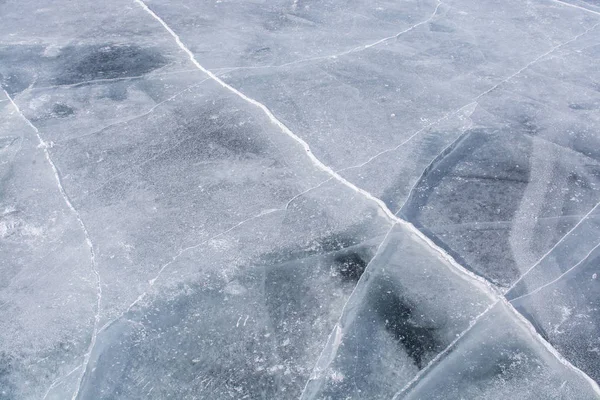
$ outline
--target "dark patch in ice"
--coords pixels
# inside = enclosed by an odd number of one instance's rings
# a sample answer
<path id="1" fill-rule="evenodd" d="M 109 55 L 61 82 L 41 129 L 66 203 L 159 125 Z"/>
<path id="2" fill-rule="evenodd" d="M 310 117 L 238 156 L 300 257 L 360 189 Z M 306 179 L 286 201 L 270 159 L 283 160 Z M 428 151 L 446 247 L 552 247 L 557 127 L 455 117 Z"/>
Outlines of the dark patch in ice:
<path id="1" fill-rule="evenodd" d="M 52 110 L 52 114 L 58 118 L 62 118 L 67 117 L 74 114 L 74 109 L 71 107 L 65 104 L 61 103 L 55 103 L 53 106 Z"/>
<path id="2" fill-rule="evenodd" d="M 0 85 L 10 94 L 15 94 L 21 92 L 34 82 L 36 75 L 35 70 L 38 66 L 43 47 L 39 46 L 11 45 L 0 46 Z"/>
<path id="3" fill-rule="evenodd" d="M 380 279 L 375 282 L 371 291 L 371 297 L 370 301 L 375 312 L 384 325 L 386 330 L 401 344 L 407 353 L 414 361 L 416 366 L 420 369 L 424 366 L 427 355 L 436 352 L 440 349 L 440 344 L 435 335 L 435 328 L 425 323 L 421 317 L 414 315 L 414 306 L 412 305 L 397 292 L 397 287 L 387 280 Z"/>
<path id="4" fill-rule="evenodd" d="M 455 31 L 455 29 L 451 27 L 444 25 L 440 23 L 430 22 L 429 27 L 430 31 L 436 32 L 451 33 Z"/>
<path id="5" fill-rule="evenodd" d="M 123 101 L 127 99 L 128 95 L 127 84 L 122 82 L 116 82 L 106 86 L 105 92 L 102 97 L 108 98 L 114 101 Z"/>
<path id="6" fill-rule="evenodd" d="M 368 262 L 364 257 L 364 256 L 355 251 L 347 251 L 335 256 L 334 261 L 336 270 L 345 281 L 358 281 L 366 269 Z"/>
<path id="7" fill-rule="evenodd" d="M 140 47 L 135 45 L 121 45 L 110 44 L 106 45 L 83 47 L 67 47 L 63 49 L 58 57 L 63 67 L 63 71 L 56 79 L 56 84 L 71 84 L 98 79 L 109 79 L 138 76 L 143 75 L 167 64 L 167 60 L 157 49 Z"/>
<path id="8" fill-rule="evenodd" d="M 596 110 L 600 109 L 600 104 L 599 102 L 596 102 L 592 103 L 570 103 L 568 107 L 574 110 L 583 110 L 587 111 L 592 110 Z"/>
<path id="9" fill-rule="evenodd" d="M 204 153 L 199 159 L 219 159 L 232 156 L 243 157 L 253 157 L 263 155 L 268 151 L 270 146 L 261 136 L 259 132 L 259 127 L 252 123 L 244 124 L 244 117 L 243 113 L 231 114 L 222 104 L 202 109 L 175 110 L 179 126 L 174 133 L 181 137 L 188 137 L 188 145 L 179 147 L 179 153 L 187 153 L 186 155 L 180 154 L 179 156 L 189 157 L 197 161 L 199 153 Z"/>
<path id="10" fill-rule="evenodd" d="M 14 384 L 10 381 L 12 370 L 13 370 L 12 365 L 13 360 L 10 356 L 3 352 L 0 352 L 0 400 L 13 400 L 17 398 L 15 394 L 15 388 Z"/>
<path id="11" fill-rule="evenodd" d="M 530 135 L 516 134 L 511 130 L 489 131 L 482 129 L 472 129 L 450 151 L 432 165 L 415 187 L 414 191 L 400 212 L 401 216 L 415 224 L 433 239 L 435 243 L 454 255 L 461 264 L 499 285 L 507 286 L 519 276 L 519 270 L 515 263 L 509 242 L 510 226 L 500 225 L 494 227 L 494 222 L 511 221 L 520 204 L 521 199 L 529 181 L 529 159 L 531 140 Z M 529 119 L 521 119 L 521 131 L 529 132 L 535 127 Z M 476 223 L 485 223 L 480 229 Z"/>
<path id="12" fill-rule="evenodd" d="M 27 88 L 32 80 L 32 76 L 28 74 L 23 71 L 22 73 L 17 72 L 6 74 L 0 73 L 0 84 L 2 88 L 12 95 L 21 92 Z"/>

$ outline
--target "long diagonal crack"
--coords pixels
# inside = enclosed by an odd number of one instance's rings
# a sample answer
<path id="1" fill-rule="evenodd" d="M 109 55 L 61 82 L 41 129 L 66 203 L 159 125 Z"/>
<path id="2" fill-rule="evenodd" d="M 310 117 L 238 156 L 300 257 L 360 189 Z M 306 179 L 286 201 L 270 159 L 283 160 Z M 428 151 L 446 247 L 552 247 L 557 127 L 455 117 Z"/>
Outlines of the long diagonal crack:
<path id="1" fill-rule="evenodd" d="M 71 137 L 58 141 L 51 143 L 54 145 L 73 140 L 76 140 L 95 135 L 103 132 L 115 126 L 126 124 L 149 115 L 156 109 L 162 105 L 171 101 L 175 99 L 184 93 L 190 91 L 190 90 L 199 86 L 210 78 L 206 78 L 206 79 L 188 86 L 184 89 L 174 94 L 168 98 L 159 102 L 155 104 L 146 111 L 140 114 L 135 115 L 122 120 L 111 123 L 101 128 L 94 131 L 83 134 L 79 136 Z"/>
<path id="2" fill-rule="evenodd" d="M 224 235 L 249 222 L 276 212 L 285 212 L 294 201 L 300 197 L 320 187 L 327 182 L 328 182 L 333 178 L 329 178 L 310 188 L 294 196 L 286 202 L 285 206 L 279 208 L 264 210 L 257 214 L 247 218 L 239 222 L 225 230 L 197 243 L 181 249 L 167 262 L 160 267 L 156 275 L 148 281 L 148 289 L 142 293 L 118 316 L 105 323 L 97 332 L 100 333 L 108 328 L 113 323 L 130 311 L 133 307 L 144 299 L 148 295 L 149 291 L 155 284 L 165 270 L 182 256 L 190 251 L 208 243 Z"/>
<path id="3" fill-rule="evenodd" d="M 582 219 L 569 230 L 566 234 L 562 236 L 560 240 L 555 243 L 546 253 L 527 270 L 504 292 L 507 294 L 515 287 L 535 268 L 550 254 L 563 242 L 563 240 L 578 228 L 594 211 L 600 207 L 600 202 L 598 202 L 593 208 L 584 215 Z"/>
<path id="4" fill-rule="evenodd" d="M 473 329 L 480 320 L 500 302 L 504 302 L 515 315 L 535 336 L 561 363 L 582 376 L 589 382 L 591 387 L 600 395 L 600 388 L 597 383 L 581 370 L 573 365 L 565 358 L 549 343 L 540 335 L 532 324 L 516 310 L 506 298 L 502 297 L 493 303 L 480 314 L 472 320 L 468 328 L 462 332 L 443 350 L 435 357 L 408 383 L 394 396 L 393 400 L 399 399 L 401 395 L 405 393 L 409 390 L 444 356 L 455 346 L 457 342 Z M 509 292 L 525 277 L 548 256 L 569 236 L 574 232 L 574 230 L 584 222 L 600 204 L 600 201 L 574 225 L 569 231 L 565 233 L 555 245 L 538 259 L 526 272 L 507 289 L 505 293 Z M 598 247 L 597 245 L 592 251 Z"/>
<path id="5" fill-rule="evenodd" d="M 314 380 L 320 378 L 322 373 L 326 370 L 333 361 L 348 327 L 352 324 L 357 314 L 348 312 L 349 309 L 356 308 L 365 299 L 366 291 L 362 288 L 366 285 L 365 281 L 368 279 L 370 272 L 370 267 L 376 259 L 386 242 L 388 237 L 396 225 L 394 221 L 377 248 L 373 257 L 369 262 L 350 295 L 342 308 L 341 314 L 330 334 L 312 370 L 311 374 L 304 387 L 299 400 L 305 400 L 312 399 L 318 394 L 318 390 L 310 390 L 310 383 Z"/>
<path id="6" fill-rule="evenodd" d="M 309 146 L 305 141 L 295 134 L 274 115 L 265 105 L 254 99 L 247 96 L 222 80 L 209 70 L 203 67 L 196 59 L 194 55 L 181 40 L 179 36 L 171 29 L 167 23 L 152 10 L 141 0 L 134 0 L 139 6 L 161 24 L 166 31 L 172 36 L 179 48 L 187 54 L 191 62 L 200 70 L 206 74 L 222 87 L 228 90 L 259 109 L 267 116 L 272 123 L 302 147 L 313 164 L 319 169 L 325 172 L 337 181 L 375 203 L 383 214 L 394 224 L 399 224 L 405 226 L 445 260 L 460 273 L 471 280 L 475 284 L 479 284 L 487 294 L 496 298 L 496 302 L 504 301 L 515 314 L 515 319 L 519 320 L 528 327 L 538 340 L 562 363 L 585 377 L 599 394 L 600 390 L 595 382 L 582 371 L 575 367 L 563 357 L 547 342 L 540 336 L 532 325 L 513 308 L 510 304 L 496 289 L 490 282 L 466 269 L 412 224 L 398 217 L 391 212 L 384 202 L 370 193 L 358 187 L 341 176 L 330 167 L 321 162 L 312 152 Z M 494 90 L 500 85 L 523 71 L 544 57 L 561 47 L 572 42 L 597 26 L 598 23 L 584 32 L 567 41 L 556 46 L 547 52 L 541 55 L 513 74 L 484 92 L 477 96 L 475 100 Z"/>
<path id="7" fill-rule="evenodd" d="M 336 171 L 338 173 L 349 170 L 363 167 L 385 154 L 398 150 L 406 144 L 425 131 L 470 107 L 477 104 L 478 100 L 514 78 L 532 66 L 561 48 L 575 41 L 596 28 L 600 23 L 596 23 L 588 29 L 566 41 L 554 46 L 544 53 L 540 55 L 515 72 L 511 74 L 469 100 L 469 102 L 459 108 L 447 113 L 440 118 L 424 126 L 412 134 L 406 139 L 394 147 L 386 149 L 372 156 L 363 162 L 353 166 L 345 167 Z"/>
<path id="8" fill-rule="evenodd" d="M 574 4 L 559 0 L 549 0 L 551 1 L 566 6 L 571 7 L 585 11 L 593 14 L 600 15 L 600 12 L 593 10 Z"/>
<path id="9" fill-rule="evenodd" d="M 429 17 L 391 36 L 382 38 L 370 43 L 362 45 L 340 52 L 333 54 L 299 59 L 281 64 L 258 66 L 227 67 L 218 69 L 224 73 L 242 70 L 265 69 L 280 68 L 308 62 L 326 60 L 333 60 L 346 55 L 360 52 L 398 38 L 403 35 L 410 32 L 434 19 L 438 13 L 439 9 L 443 3 L 441 0 L 438 0 L 435 9 Z"/>
<path id="10" fill-rule="evenodd" d="M 535 289 L 527 293 L 515 298 L 510 300 L 511 303 L 515 302 L 515 301 L 535 294 L 548 287 L 561 280 L 565 276 L 574 270 L 588 259 L 593 252 L 600 247 L 600 243 L 598 243 L 578 262 L 557 277 L 551 281 L 542 285 Z"/>
<path id="11" fill-rule="evenodd" d="M 22 119 L 34 130 L 39 142 L 40 147 L 43 149 L 46 159 L 52 168 L 58 189 L 63 199 L 67 206 L 72 212 L 77 220 L 83 232 L 85 240 L 90 252 L 91 268 L 96 281 L 96 307 L 93 328 L 89 346 L 87 351 L 84 356 L 83 368 L 81 369 L 84 371 L 89 362 L 92 350 L 95 346 L 100 318 L 100 314 L 102 305 L 102 285 L 100 276 L 96 262 L 96 255 L 88 230 L 79 213 L 75 208 L 65 190 L 60 177 L 59 172 L 49 153 L 47 144 L 43 139 L 37 127 L 24 115 L 19 107 L 6 90 L 3 90 L 6 96 Z M 77 381 L 76 388 L 72 398 L 74 399 L 77 397 L 83 377 L 83 371 Z"/>
<path id="12" fill-rule="evenodd" d="M 381 212 L 391 221 L 407 226 L 412 232 L 418 236 L 433 249 L 460 271 L 486 287 L 488 292 L 498 296 L 495 287 L 486 280 L 469 271 L 456 262 L 450 255 L 433 243 L 433 241 L 426 236 L 409 222 L 399 218 L 392 213 L 382 200 L 374 196 L 370 193 L 358 187 L 341 176 L 330 167 L 321 162 L 312 152 L 308 144 L 301 138 L 295 134 L 285 125 L 263 104 L 247 96 L 222 80 L 209 70 L 203 67 L 196 59 L 194 55 L 185 45 L 174 31 L 153 11 L 141 0 L 133 0 L 138 4 L 164 27 L 167 32 L 172 36 L 179 47 L 188 55 L 191 62 L 199 69 L 210 77 L 221 86 L 259 109 L 269 118 L 270 122 L 278 128 L 301 146 L 315 167 L 330 175 L 332 178 L 376 204 Z"/>

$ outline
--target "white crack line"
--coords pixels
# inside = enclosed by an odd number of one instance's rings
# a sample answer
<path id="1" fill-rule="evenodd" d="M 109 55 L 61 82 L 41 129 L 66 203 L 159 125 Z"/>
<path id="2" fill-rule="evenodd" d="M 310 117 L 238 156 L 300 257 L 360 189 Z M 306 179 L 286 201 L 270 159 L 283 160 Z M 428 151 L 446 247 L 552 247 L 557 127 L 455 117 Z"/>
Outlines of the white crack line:
<path id="1" fill-rule="evenodd" d="M 441 0 L 438 0 L 435 8 L 432 14 L 426 19 L 411 26 L 410 27 L 391 36 L 386 37 L 365 45 L 358 46 L 335 54 L 305 58 L 296 60 L 281 64 L 260 66 L 224 67 L 218 69 L 225 73 L 242 70 L 262 69 L 281 68 L 292 65 L 314 61 L 325 60 L 332 60 L 352 53 L 356 53 L 374 47 L 391 40 L 399 38 L 400 36 L 413 30 L 431 21 L 436 16 L 441 5 L 444 4 Z"/>
<path id="2" fill-rule="evenodd" d="M 69 84 L 43 86 L 35 87 L 33 86 L 27 91 L 32 92 L 43 90 L 57 89 L 68 88 L 75 88 L 75 87 L 91 85 L 102 83 L 110 83 L 114 82 L 135 80 L 180 74 L 188 72 L 194 72 L 198 70 L 194 68 L 195 69 L 191 69 L 177 70 L 168 72 L 158 73 L 151 73 L 140 75 L 126 77 L 114 78 L 95 79 Z"/>
<path id="3" fill-rule="evenodd" d="M 600 12 L 596 11 L 580 6 L 563 1 L 559 0 L 549 0 L 549 1 L 561 4 L 565 6 L 571 7 L 585 11 L 593 14 L 600 15 Z"/>
<path id="4" fill-rule="evenodd" d="M 46 391 L 42 399 L 43 400 L 45 400 L 53 388 L 54 388 L 58 386 L 63 383 L 66 378 L 67 378 L 83 366 L 80 364 L 77 366 L 64 376 L 60 377 L 53 381 Z"/>
<path id="5" fill-rule="evenodd" d="M 474 125 L 472 119 L 469 124 L 464 128 L 463 128 L 461 133 L 439 153 L 434 157 L 433 157 L 431 161 L 423 170 L 421 174 L 410 189 L 404 201 L 398 208 L 395 214 L 398 215 L 402 209 L 410 200 L 414 192 L 418 186 L 428 173 L 433 169 L 437 162 L 444 158 L 451 150 L 457 146 L 465 136 L 467 131 Z M 477 102 L 473 102 L 462 108 L 466 108 L 470 106 L 474 106 L 472 110 L 466 118 L 470 118 L 475 111 L 478 104 Z"/>
<path id="6" fill-rule="evenodd" d="M 191 250 L 195 249 L 212 241 L 232 231 L 248 222 L 277 212 L 283 212 L 287 211 L 289 207 L 295 200 L 311 191 L 320 187 L 331 180 L 333 178 L 329 178 L 320 183 L 294 196 L 289 200 L 286 203 L 284 207 L 274 209 L 264 210 L 257 214 L 239 222 L 231 227 L 200 242 L 179 250 L 176 255 L 172 257 L 172 259 L 160 267 L 160 269 L 154 277 L 148 281 L 148 289 L 138 296 L 136 300 L 131 303 L 126 309 L 116 317 L 105 323 L 97 332 L 100 333 L 107 329 L 111 324 L 118 320 L 131 310 L 132 308 L 146 297 L 153 286 L 160 277 L 164 270 L 176 261 L 181 256 Z"/>
<path id="7" fill-rule="evenodd" d="M 430 247 L 437 252 L 445 259 L 464 274 L 487 287 L 488 292 L 498 296 L 498 294 L 494 286 L 484 279 L 467 270 L 455 261 L 450 255 L 433 243 L 433 241 L 426 236 L 409 222 L 395 216 L 383 202 L 383 201 L 375 197 L 370 193 L 358 187 L 341 176 L 328 166 L 319 160 L 312 152 L 308 144 L 298 136 L 293 133 L 290 129 L 274 116 L 274 114 L 263 104 L 247 96 L 238 90 L 226 83 L 210 71 L 205 68 L 198 62 L 193 54 L 183 43 L 177 34 L 156 14 L 141 0 L 133 0 L 138 4 L 164 27 L 167 32 L 172 36 L 179 47 L 188 55 L 191 62 L 198 68 L 214 80 L 220 85 L 261 110 L 268 117 L 271 122 L 303 148 L 309 158 L 316 167 L 330 175 L 334 179 L 368 199 L 376 203 L 381 212 L 389 219 L 394 222 L 401 224 L 407 227 Z"/>
<path id="8" fill-rule="evenodd" d="M 160 23 L 173 38 L 178 46 L 187 54 L 190 60 L 196 67 L 214 80 L 220 85 L 246 101 L 262 110 L 273 124 L 303 147 L 307 155 L 316 167 L 329 174 L 334 179 L 368 199 L 376 203 L 383 214 L 392 221 L 405 226 L 428 245 L 431 249 L 435 251 L 460 273 L 482 285 L 486 292 L 500 301 L 505 301 L 516 314 L 516 318 L 527 323 L 525 318 L 519 318 L 520 315 L 504 297 L 498 293 L 496 288 L 488 281 L 466 269 L 453 259 L 449 254 L 439 247 L 430 239 L 409 222 L 399 218 L 392 213 L 382 201 L 371 194 L 348 181 L 318 159 L 311 151 L 307 143 L 293 132 L 279 120 L 274 115 L 265 105 L 247 96 L 238 90 L 226 83 L 201 65 L 196 59 L 194 55 L 185 45 L 174 31 L 153 11 L 141 0 L 133 0 L 144 10 Z M 492 91 L 505 81 L 518 74 L 542 58 L 559 48 L 575 40 L 597 26 L 597 24 L 568 41 L 558 45 L 529 63 L 523 68 L 501 82 L 479 95 L 476 99 Z M 579 369 L 573 366 L 555 351 L 553 353 L 559 360 L 585 376 L 591 384 L 595 385 L 593 389 L 600 391 L 594 381 Z M 551 347 L 535 330 L 532 326 L 528 324 L 542 342 Z"/>
<path id="9" fill-rule="evenodd" d="M 472 321 L 467 329 L 462 332 L 443 350 L 435 357 L 421 370 L 417 373 L 413 379 L 409 382 L 399 391 L 395 395 L 392 400 L 398 400 L 401 395 L 414 386 L 420 379 L 424 375 L 446 354 L 454 347 L 459 340 L 475 326 L 478 321 L 482 318 L 495 306 L 500 302 L 504 302 L 515 316 L 519 320 L 526 326 L 532 335 L 552 354 L 564 365 L 580 375 L 589 382 L 593 390 L 600 395 L 600 386 L 584 372 L 572 364 L 538 333 L 537 329 L 519 312 L 514 307 L 504 296 L 495 301 Z M 547 252 L 537 261 L 516 281 L 504 292 L 507 293 L 511 290 L 527 275 L 549 255 L 566 238 L 582 223 L 583 223 L 600 204 L 600 202 L 587 213 L 583 216 L 577 224 L 562 236 L 560 240 Z"/>
<path id="10" fill-rule="evenodd" d="M 98 330 L 102 301 L 102 287 L 100 275 L 97 268 L 95 251 L 88 231 L 80 215 L 71 202 L 62 184 L 58 170 L 55 164 L 52 160 L 49 153 L 47 145 L 41 136 L 39 131 L 35 125 L 24 115 L 12 97 L 3 89 L 6 96 L 13 106 L 19 115 L 35 132 L 39 142 L 39 146 L 43 149 L 46 159 L 52 168 L 57 185 L 65 203 L 75 216 L 84 234 L 85 240 L 90 252 L 91 268 L 96 280 L 96 289 L 97 293 L 96 310 L 92 334 L 88 350 L 84 356 L 83 371 L 89 362 L 92 350 L 95 344 Z M 77 397 L 83 377 L 83 372 L 80 376 L 74 393 L 72 399 Z"/>
<path id="11" fill-rule="evenodd" d="M 356 315 L 349 315 L 347 311 L 350 305 L 355 306 L 362 303 L 366 293 L 363 287 L 370 274 L 370 267 L 376 259 L 387 240 L 388 237 L 397 223 L 393 221 L 390 227 L 379 244 L 373 257 L 369 262 L 342 308 L 341 313 L 324 346 L 301 393 L 300 400 L 306 400 L 315 397 L 319 393 L 314 391 L 308 392 L 310 383 L 318 379 L 322 378 L 322 374 L 334 360 L 338 349 L 345 334 L 347 327 L 351 325 Z"/>
<path id="12" fill-rule="evenodd" d="M 353 166 L 345 167 L 336 171 L 339 173 L 349 170 L 363 167 L 383 155 L 397 150 L 409 142 L 417 136 L 427 130 L 439 123 L 457 114 L 463 110 L 477 103 L 480 98 L 488 94 L 520 74 L 541 60 L 562 47 L 578 39 L 582 36 L 588 33 L 597 27 L 600 23 L 596 23 L 585 31 L 575 36 L 569 40 L 561 43 L 553 47 L 530 62 L 512 74 L 508 76 L 473 98 L 466 104 L 455 110 L 451 111 L 440 118 L 424 126 L 415 132 L 401 143 L 391 148 L 386 149 L 372 156 L 364 162 Z"/>
<path id="13" fill-rule="evenodd" d="M 556 278 L 548 283 L 544 284 L 537 288 L 532 291 L 515 298 L 509 301 L 512 303 L 520 299 L 528 297 L 542 290 L 547 287 L 552 285 L 562 279 L 566 275 L 576 268 L 588 259 L 593 252 L 600 247 L 600 243 L 599 243 L 591 249 L 581 260 L 561 274 Z"/>
<path id="14" fill-rule="evenodd" d="M 600 206 L 600 201 L 595 206 L 580 219 L 566 234 L 562 236 L 560 240 L 558 241 L 544 254 L 511 285 L 504 293 L 505 296 L 515 287 L 535 268 L 550 254 L 563 242 L 565 238 L 571 234 L 578 227 Z"/>
<path id="15" fill-rule="evenodd" d="M 122 120 L 111 123 L 101 128 L 94 131 L 83 134 L 83 135 L 66 138 L 52 143 L 52 145 L 62 144 L 61 143 L 80 139 L 98 134 L 103 132 L 115 126 L 126 124 L 130 122 L 146 116 L 152 113 L 156 109 L 162 105 L 171 101 L 175 99 L 179 96 L 186 92 L 191 90 L 199 86 L 210 78 L 206 78 L 201 81 L 193 84 L 178 92 L 174 94 L 168 98 L 157 103 L 150 108 L 146 111 L 140 114 L 135 115 Z"/>

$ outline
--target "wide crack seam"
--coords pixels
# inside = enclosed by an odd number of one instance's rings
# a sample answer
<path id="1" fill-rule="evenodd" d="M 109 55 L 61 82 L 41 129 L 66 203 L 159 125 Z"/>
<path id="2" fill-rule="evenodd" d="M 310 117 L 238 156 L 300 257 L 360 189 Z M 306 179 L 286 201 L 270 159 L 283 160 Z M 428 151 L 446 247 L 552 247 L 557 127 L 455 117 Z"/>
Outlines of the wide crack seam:
<path id="1" fill-rule="evenodd" d="M 247 96 L 222 80 L 209 70 L 203 67 L 196 59 L 194 55 L 181 40 L 179 36 L 171 29 L 167 23 L 152 10 L 141 0 L 134 0 L 139 6 L 161 24 L 166 31 L 172 36 L 176 43 L 188 56 L 191 62 L 200 70 L 206 74 L 222 87 L 230 91 L 246 101 L 262 110 L 272 123 L 278 127 L 287 135 L 303 147 L 307 155 L 315 166 L 328 174 L 334 179 L 368 199 L 376 203 L 381 212 L 394 224 L 400 224 L 405 226 L 427 244 L 431 249 L 435 251 L 459 272 L 471 279 L 473 284 L 479 284 L 486 294 L 496 299 L 497 302 L 503 301 L 514 311 L 516 320 L 521 321 L 551 352 L 559 361 L 585 377 L 595 390 L 600 392 L 597 385 L 593 385 L 593 380 L 563 357 L 547 342 L 541 338 L 533 326 L 527 322 L 497 290 L 489 281 L 473 273 L 462 266 L 453 258 L 419 230 L 411 223 L 398 217 L 392 213 L 383 201 L 353 184 L 341 176 L 330 167 L 321 162 L 312 152 L 309 146 L 305 141 L 295 134 L 285 125 L 262 103 Z M 597 23 L 591 28 L 569 40 L 554 47 L 548 52 L 543 54 L 506 79 L 509 79 L 518 74 L 555 50 L 575 40 L 596 27 Z M 476 98 L 478 98 L 494 90 L 504 82 L 500 82 L 481 94 Z"/>

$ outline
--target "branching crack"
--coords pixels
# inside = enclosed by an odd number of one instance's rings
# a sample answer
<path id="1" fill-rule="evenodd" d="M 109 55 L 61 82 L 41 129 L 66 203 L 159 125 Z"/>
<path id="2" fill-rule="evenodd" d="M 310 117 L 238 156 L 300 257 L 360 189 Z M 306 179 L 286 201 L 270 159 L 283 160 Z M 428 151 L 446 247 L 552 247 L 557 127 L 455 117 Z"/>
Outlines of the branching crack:
<path id="1" fill-rule="evenodd" d="M 167 23 L 152 10 L 141 0 L 134 0 L 144 10 L 163 26 L 166 31 L 172 36 L 176 43 L 188 56 L 191 62 L 200 70 L 206 74 L 221 86 L 258 108 L 268 117 L 271 122 L 303 148 L 309 158 L 316 167 L 328 174 L 337 181 L 375 203 L 383 214 L 394 224 L 404 225 L 444 259 L 461 274 L 476 282 L 482 283 L 486 293 L 493 298 L 497 299 L 496 302 L 503 301 L 507 303 L 514 312 L 518 313 L 503 296 L 498 293 L 496 289 L 490 282 L 466 269 L 454 260 L 449 254 L 439 247 L 429 238 L 409 222 L 397 217 L 389 209 L 381 199 L 377 198 L 370 193 L 358 187 L 341 176 L 330 167 L 321 162 L 312 152 L 309 146 L 305 141 L 295 134 L 285 125 L 262 103 L 249 97 L 230 85 L 226 83 L 209 70 L 203 67 L 196 59 L 194 55 Z M 596 27 L 598 24 L 569 40 L 558 45 L 538 57 L 519 70 L 476 97 L 474 101 L 496 89 L 498 86 L 517 75 L 541 59 L 565 45 L 572 42 Z M 553 354 L 562 362 L 568 364 L 569 367 L 587 377 L 584 373 L 569 363 L 554 350 Z M 550 346 L 537 333 L 533 327 L 528 325 L 536 333 L 536 337 L 545 345 Z M 526 320 L 515 315 L 515 319 L 519 319 L 527 324 Z"/>
<path id="2" fill-rule="evenodd" d="M 575 41 L 584 35 L 595 29 L 600 23 L 597 23 L 583 32 L 573 37 L 569 40 L 561 43 L 553 47 L 530 62 L 521 68 L 471 99 L 468 104 L 461 106 L 461 107 L 446 114 L 440 118 L 426 125 L 415 132 L 401 143 L 391 148 L 382 151 L 372 156 L 362 163 L 337 170 L 338 173 L 349 170 L 363 167 L 383 155 L 397 150 L 402 147 L 420 134 L 426 131 L 439 123 L 444 121 L 451 117 L 472 106 L 478 104 L 478 100 L 484 96 L 497 89 L 498 87 L 511 80 L 538 62 L 566 45 Z"/>

